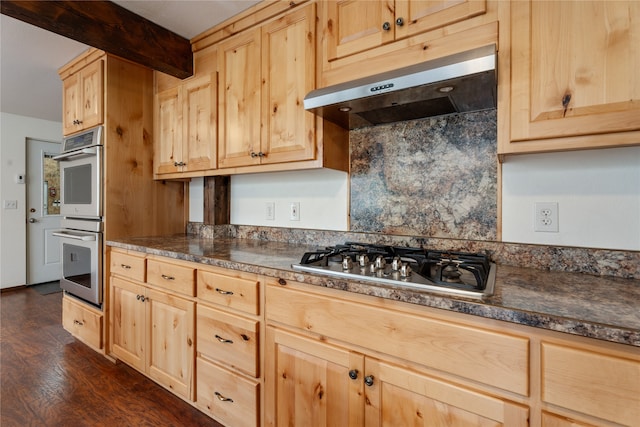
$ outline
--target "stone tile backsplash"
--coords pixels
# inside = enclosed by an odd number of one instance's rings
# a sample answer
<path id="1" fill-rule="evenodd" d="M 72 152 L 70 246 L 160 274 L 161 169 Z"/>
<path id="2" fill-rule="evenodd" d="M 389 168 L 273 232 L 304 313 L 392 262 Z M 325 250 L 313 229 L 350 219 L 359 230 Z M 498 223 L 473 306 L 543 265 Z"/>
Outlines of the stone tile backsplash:
<path id="1" fill-rule="evenodd" d="M 359 129 L 350 132 L 351 165 L 350 178 L 351 182 L 350 229 L 355 232 L 375 232 L 388 234 L 497 241 L 497 140 L 496 109 L 485 111 L 408 121 Z"/>

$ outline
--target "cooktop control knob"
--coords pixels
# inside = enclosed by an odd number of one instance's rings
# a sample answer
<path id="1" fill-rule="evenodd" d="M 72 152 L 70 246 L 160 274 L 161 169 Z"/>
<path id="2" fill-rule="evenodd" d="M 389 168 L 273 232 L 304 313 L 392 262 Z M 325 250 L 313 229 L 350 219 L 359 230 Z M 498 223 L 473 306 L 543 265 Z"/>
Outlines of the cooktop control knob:
<path id="1" fill-rule="evenodd" d="M 386 265 L 386 263 L 385 259 L 382 255 L 378 255 L 375 260 L 374 265 L 376 270 L 384 270 Z"/>
<path id="2" fill-rule="evenodd" d="M 407 264 L 403 264 L 400 268 L 400 275 L 402 278 L 406 278 L 410 276 L 411 274 L 411 267 Z"/>
<path id="3" fill-rule="evenodd" d="M 399 271 L 401 267 L 403 264 L 399 257 L 394 257 L 392 261 L 391 267 L 393 271 Z"/>
<path id="4" fill-rule="evenodd" d="M 353 263 L 351 257 L 347 256 L 344 256 L 342 262 L 342 266 L 343 270 L 349 270 L 353 267 Z"/>
<path id="5" fill-rule="evenodd" d="M 362 267 L 366 267 L 369 263 L 369 259 L 367 255 L 365 254 L 360 254 L 362 255 L 358 255 L 357 260 L 358 258 L 359 265 Z"/>

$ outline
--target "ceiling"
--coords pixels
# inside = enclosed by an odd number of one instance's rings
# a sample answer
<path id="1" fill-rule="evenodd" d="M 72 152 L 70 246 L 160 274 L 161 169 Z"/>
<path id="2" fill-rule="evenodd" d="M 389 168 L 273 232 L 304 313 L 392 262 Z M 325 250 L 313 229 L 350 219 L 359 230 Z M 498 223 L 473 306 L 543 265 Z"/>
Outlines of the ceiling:
<path id="1" fill-rule="evenodd" d="M 83 44 L 47 31 L 7 16 L 0 14 L 0 111 L 18 115 L 59 122 L 62 117 L 62 85 L 57 73 L 57 69 L 90 47 Z M 210 28 L 259 2 L 252 0 L 172 0 L 168 1 L 152 0 L 136 0 L 134 1 L 113 1 L 123 7 L 185 38 L 190 39 Z"/>

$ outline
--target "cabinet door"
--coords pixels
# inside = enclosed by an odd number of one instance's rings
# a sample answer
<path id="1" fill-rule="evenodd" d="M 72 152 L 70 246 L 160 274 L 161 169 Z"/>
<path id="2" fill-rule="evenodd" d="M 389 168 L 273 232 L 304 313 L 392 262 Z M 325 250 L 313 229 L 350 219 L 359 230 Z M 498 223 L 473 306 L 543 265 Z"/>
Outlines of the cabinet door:
<path id="1" fill-rule="evenodd" d="M 217 79 L 215 74 L 210 74 L 203 77 L 190 81 L 184 85 L 184 110 L 185 140 L 182 157 L 185 164 L 183 171 L 196 171 L 212 169 L 216 168 L 217 134 Z"/>
<path id="2" fill-rule="evenodd" d="M 396 24 L 396 39 L 402 38 L 438 28 L 476 16 L 486 13 L 486 0 L 396 0 L 396 20 L 402 20 L 402 25 Z"/>
<path id="3" fill-rule="evenodd" d="M 183 112 L 180 93 L 180 87 L 178 86 L 156 94 L 155 99 L 154 115 L 155 131 L 156 135 L 154 145 L 154 168 L 156 174 L 165 174 L 178 172 L 183 169 L 177 164 L 182 161 L 182 147 L 183 135 L 182 116 Z"/>
<path id="4" fill-rule="evenodd" d="M 315 51 L 315 3 L 295 12 L 289 14 L 264 26 L 262 30 L 262 74 L 264 82 L 262 92 L 263 127 L 262 132 L 262 151 L 265 155 L 262 159 L 262 163 L 278 163 L 313 159 L 315 155 L 315 144 L 314 115 L 304 109 L 302 101 L 307 93 L 315 88 Z"/>
<path id="5" fill-rule="evenodd" d="M 560 416 L 544 411 L 543 410 L 541 418 L 541 426 L 544 427 L 595 427 L 591 424 L 588 424 L 577 421 L 566 417 Z"/>
<path id="6" fill-rule="evenodd" d="M 242 33 L 220 43 L 218 54 L 220 93 L 218 113 L 219 123 L 219 167 L 223 168 L 256 164 L 260 164 L 260 144 L 261 130 L 260 100 L 261 82 L 261 31 L 259 27 Z"/>
<path id="7" fill-rule="evenodd" d="M 81 90 L 80 73 L 76 73 L 64 79 L 63 84 L 63 133 L 66 135 L 73 133 L 77 130 L 77 121 L 81 111 Z"/>
<path id="8" fill-rule="evenodd" d="M 461 427 L 480 427 L 497 426 L 524 427 L 528 425 L 528 408 L 468 389 L 464 387 L 420 374 L 375 359 L 367 358 L 365 362 L 365 375 L 371 379 L 373 385 L 365 387 L 367 403 L 365 413 L 367 426 L 393 427 L 398 426 Z"/>
<path id="9" fill-rule="evenodd" d="M 103 60 L 98 60 L 85 67 L 82 71 L 82 86 L 81 127 L 83 129 L 90 128 L 102 123 L 103 119 L 103 94 L 104 90 L 103 81 Z"/>
<path id="10" fill-rule="evenodd" d="M 143 372 L 146 368 L 146 330 L 147 326 L 146 317 L 145 296 L 146 288 L 128 281 L 112 276 L 110 280 L 111 290 L 111 347 L 112 352 L 117 358 Z"/>
<path id="11" fill-rule="evenodd" d="M 62 301 L 62 322 L 64 329 L 69 332 L 77 338 L 95 349 L 100 350 L 103 346 L 103 319 L 102 312 L 78 302 L 73 299 L 65 295 Z"/>
<path id="12" fill-rule="evenodd" d="M 323 15 L 326 19 L 324 28 L 327 39 L 327 60 L 330 61 L 385 44 L 394 40 L 395 36 L 395 29 L 394 2 L 377 0 L 373 1 L 348 0 L 322 2 L 324 9 Z"/>
<path id="13" fill-rule="evenodd" d="M 541 396 L 543 401 L 555 405 L 627 426 L 636 425 L 640 417 L 640 362 L 637 361 L 589 351 L 579 348 L 574 348 L 543 342 L 541 347 L 542 367 L 542 383 Z"/>
<path id="14" fill-rule="evenodd" d="M 173 392 L 191 400 L 194 381 L 193 377 L 195 360 L 194 345 L 195 303 L 191 301 L 162 292 L 149 289 L 147 302 L 149 307 L 149 366 L 148 373 L 151 378 L 171 389 Z"/>
<path id="15" fill-rule="evenodd" d="M 104 90 L 103 79 L 103 60 L 97 60 L 88 65 L 84 68 L 66 78 L 63 82 L 63 132 L 65 136 L 103 123 L 103 94 Z"/>
<path id="16" fill-rule="evenodd" d="M 273 328 L 267 328 L 267 371 L 264 383 L 274 388 L 266 391 L 265 396 L 266 401 L 267 425 L 276 426 L 346 426 L 355 427 L 364 425 L 363 372 L 364 360 L 362 355 L 314 340 Z M 355 378 L 350 379 L 350 370 Z"/>
<path id="17" fill-rule="evenodd" d="M 640 130 L 640 49 L 640 3 L 635 1 L 608 2 L 596 1 L 559 1 L 511 2 L 511 67 L 511 146 L 506 151 L 523 151 L 518 147 L 513 147 L 518 141 L 550 139 L 530 147 L 528 151 L 538 151 L 573 148 L 583 148 L 623 144 L 624 135 L 601 136 L 585 142 L 558 141 L 557 138 Z"/>

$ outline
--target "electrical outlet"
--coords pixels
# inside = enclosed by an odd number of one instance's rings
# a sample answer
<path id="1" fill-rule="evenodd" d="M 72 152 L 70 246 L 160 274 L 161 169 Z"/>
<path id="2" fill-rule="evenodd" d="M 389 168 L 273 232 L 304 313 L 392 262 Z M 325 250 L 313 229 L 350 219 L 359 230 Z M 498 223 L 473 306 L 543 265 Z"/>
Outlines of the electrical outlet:
<path id="1" fill-rule="evenodd" d="M 290 204 L 290 220 L 293 221 L 299 221 L 300 219 L 300 203 L 298 202 L 294 202 Z"/>
<path id="2" fill-rule="evenodd" d="M 4 200 L 3 203 L 3 208 L 6 209 L 17 209 L 17 200 Z"/>
<path id="3" fill-rule="evenodd" d="M 275 202 L 266 202 L 265 205 L 265 219 L 268 220 L 275 220 Z"/>
<path id="4" fill-rule="evenodd" d="M 558 211 L 558 202 L 538 202 L 534 204 L 534 232 L 559 232 Z"/>

